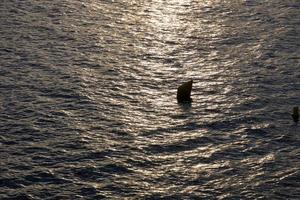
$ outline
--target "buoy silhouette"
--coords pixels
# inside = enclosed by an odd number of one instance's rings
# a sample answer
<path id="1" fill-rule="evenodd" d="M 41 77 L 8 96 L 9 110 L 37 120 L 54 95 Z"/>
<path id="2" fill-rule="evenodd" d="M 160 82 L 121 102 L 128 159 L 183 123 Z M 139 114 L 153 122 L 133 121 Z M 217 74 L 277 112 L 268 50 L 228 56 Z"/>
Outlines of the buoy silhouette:
<path id="1" fill-rule="evenodd" d="M 299 122 L 299 107 L 294 107 L 293 110 L 293 114 L 292 115 L 293 119 L 296 124 Z"/>
<path id="2" fill-rule="evenodd" d="M 193 80 L 191 80 L 189 81 L 184 83 L 180 86 L 178 87 L 177 92 L 177 99 L 178 103 L 188 103 L 192 101 L 191 96 L 191 92 L 192 88 Z"/>

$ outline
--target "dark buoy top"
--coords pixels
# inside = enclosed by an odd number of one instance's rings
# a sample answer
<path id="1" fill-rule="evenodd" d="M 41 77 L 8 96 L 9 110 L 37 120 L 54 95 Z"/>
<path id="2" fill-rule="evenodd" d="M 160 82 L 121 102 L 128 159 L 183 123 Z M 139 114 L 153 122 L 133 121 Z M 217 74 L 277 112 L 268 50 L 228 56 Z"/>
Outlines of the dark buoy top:
<path id="1" fill-rule="evenodd" d="M 294 107 L 293 110 L 293 114 L 292 115 L 293 119 L 296 124 L 299 122 L 299 107 Z"/>
<path id="2" fill-rule="evenodd" d="M 192 88 L 193 80 L 191 80 L 189 81 L 184 83 L 180 86 L 178 87 L 177 92 L 177 99 L 178 103 L 190 102 L 192 101 L 191 96 L 191 92 Z"/>

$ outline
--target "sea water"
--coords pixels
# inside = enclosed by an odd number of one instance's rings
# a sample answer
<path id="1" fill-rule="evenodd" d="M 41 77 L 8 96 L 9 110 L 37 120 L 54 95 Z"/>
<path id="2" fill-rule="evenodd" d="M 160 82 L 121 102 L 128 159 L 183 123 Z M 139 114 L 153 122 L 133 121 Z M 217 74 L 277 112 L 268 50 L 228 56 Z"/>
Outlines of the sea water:
<path id="1" fill-rule="evenodd" d="M 294 124 L 291 117 L 293 106 L 300 106 L 300 2 L 296 0 L 281 1 L 277 0 L 262 1 L 254 0 L 225 1 L 221 0 L 114 0 L 1 0 L 0 9 L 0 199 L 44 199 L 48 200 L 75 199 L 300 199 L 300 128 Z M 193 79 L 192 104 L 177 104 L 176 91 L 179 85 Z"/>

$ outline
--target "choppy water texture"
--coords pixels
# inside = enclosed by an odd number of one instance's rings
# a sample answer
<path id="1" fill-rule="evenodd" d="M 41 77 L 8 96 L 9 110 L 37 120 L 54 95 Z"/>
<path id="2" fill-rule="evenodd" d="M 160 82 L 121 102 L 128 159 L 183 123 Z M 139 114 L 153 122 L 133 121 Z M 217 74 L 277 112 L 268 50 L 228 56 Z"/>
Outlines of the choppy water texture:
<path id="1" fill-rule="evenodd" d="M 126 199 L 300 199 L 300 126 L 295 126 L 291 118 L 292 107 L 300 104 L 300 2 L 296 0 L 245 1 L 197 0 L 122 0 L 118 1 L 100 0 L 1 0 L 0 7 L 0 151 L 0 199 Z M 179 105 L 176 101 L 176 86 L 193 78 L 192 105 Z"/>

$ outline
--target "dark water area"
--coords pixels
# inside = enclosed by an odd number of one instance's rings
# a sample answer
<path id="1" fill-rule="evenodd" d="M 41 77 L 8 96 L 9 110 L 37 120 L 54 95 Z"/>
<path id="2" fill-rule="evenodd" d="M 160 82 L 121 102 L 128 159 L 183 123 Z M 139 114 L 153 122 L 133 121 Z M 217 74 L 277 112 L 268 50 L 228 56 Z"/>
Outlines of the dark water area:
<path id="1" fill-rule="evenodd" d="M 119 0 L 1 0 L 0 7 L 0 199 L 151 199 L 300 199 L 300 125 L 296 126 L 291 119 L 292 108 L 300 105 L 300 2 L 296 0 L 245 1 L 197 0 L 135 0 L 129 1 Z M 191 104 L 177 104 L 176 91 L 179 84 L 194 79 Z"/>

